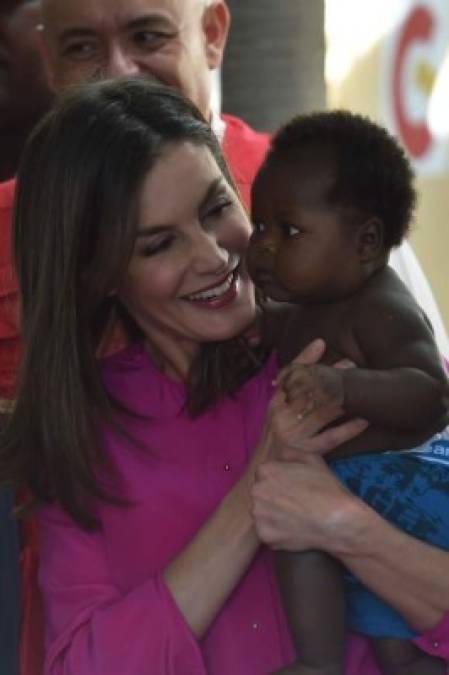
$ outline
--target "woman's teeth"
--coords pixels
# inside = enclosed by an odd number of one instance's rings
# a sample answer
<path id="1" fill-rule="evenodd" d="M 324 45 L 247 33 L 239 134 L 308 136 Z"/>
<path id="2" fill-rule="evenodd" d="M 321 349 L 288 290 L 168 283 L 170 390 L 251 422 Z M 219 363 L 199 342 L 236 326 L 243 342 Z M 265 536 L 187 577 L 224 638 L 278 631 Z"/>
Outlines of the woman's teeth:
<path id="1" fill-rule="evenodd" d="M 229 290 L 234 280 L 235 272 L 232 272 L 223 283 L 218 286 L 206 290 L 201 292 L 196 293 L 186 296 L 186 299 L 191 300 L 209 300 L 214 299 L 223 295 Z"/>

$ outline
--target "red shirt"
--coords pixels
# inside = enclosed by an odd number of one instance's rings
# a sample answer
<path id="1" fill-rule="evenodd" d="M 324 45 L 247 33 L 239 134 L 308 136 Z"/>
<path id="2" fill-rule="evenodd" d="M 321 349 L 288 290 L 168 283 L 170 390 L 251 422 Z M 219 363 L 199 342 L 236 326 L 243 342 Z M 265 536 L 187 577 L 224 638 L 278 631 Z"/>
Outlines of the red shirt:
<path id="1" fill-rule="evenodd" d="M 269 135 L 256 132 L 239 119 L 228 115 L 221 115 L 226 124 L 222 147 L 223 153 L 228 163 L 244 204 L 249 210 L 250 202 L 250 191 L 253 180 L 267 152 L 270 139 Z"/>

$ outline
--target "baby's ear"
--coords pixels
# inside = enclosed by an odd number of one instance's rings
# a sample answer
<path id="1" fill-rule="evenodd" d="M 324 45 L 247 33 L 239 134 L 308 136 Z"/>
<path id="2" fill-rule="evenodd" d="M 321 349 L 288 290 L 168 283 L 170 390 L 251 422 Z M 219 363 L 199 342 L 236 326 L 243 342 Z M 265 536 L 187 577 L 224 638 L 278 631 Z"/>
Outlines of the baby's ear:
<path id="1" fill-rule="evenodd" d="M 368 262 L 375 259 L 384 253 L 384 224 L 378 217 L 371 217 L 366 220 L 358 227 L 357 236 L 357 248 L 361 262 Z"/>

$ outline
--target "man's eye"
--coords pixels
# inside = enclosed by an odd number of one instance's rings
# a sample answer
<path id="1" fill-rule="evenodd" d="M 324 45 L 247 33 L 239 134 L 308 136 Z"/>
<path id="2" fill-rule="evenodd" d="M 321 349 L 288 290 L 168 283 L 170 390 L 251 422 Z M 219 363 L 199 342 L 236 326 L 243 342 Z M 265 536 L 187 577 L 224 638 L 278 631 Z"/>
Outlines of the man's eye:
<path id="1" fill-rule="evenodd" d="M 139 48 L 151 50 L 156 48 L 167 41 L 171 36 L 166 33 L 151 31 L 139 31 L 133 35 L 133 41 Z"/>
<path id="2" fill-rule="evenodd" d="M 72 60 L 80 61 L 87 60 L 91 59 L 97 52 L 97 47 L 94 43 L 90 42 L 77 42 L 66 45 L 63 50 L 63 55 L 68 58 Z"/>

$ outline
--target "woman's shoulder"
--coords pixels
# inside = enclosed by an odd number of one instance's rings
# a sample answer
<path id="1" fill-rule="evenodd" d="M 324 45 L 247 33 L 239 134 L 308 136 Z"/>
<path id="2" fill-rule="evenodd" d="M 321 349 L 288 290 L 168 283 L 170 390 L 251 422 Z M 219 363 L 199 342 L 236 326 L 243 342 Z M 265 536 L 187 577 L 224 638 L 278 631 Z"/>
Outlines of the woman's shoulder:
<path id="1" fill-rule="evenodd" d="M 142 341 L 138 341 L 130 344 L 118 351 L 104 357 L 99 360 L 100 375 L 105 388 L 110 397 L 127 408 L 134 409 L 134 403 L 138 403 L 139 399 L 150 391 L 154 390 L 158 377 L 158 371 L 152 365 Z"/>
<path id="2" fill-rule="evenodd" d="M 100 358 L 99 360 L 100 370 L 103 376 L 105 376 L 109 373 L 131 369 L 136 366 L 141 367 L 148 358 L 142 341 L 135 341 L 116 351 Z"/>
<path id="3" fill-rule="evenodd" d="M 105 388 L 109 396 L 117 403 L 133 413 L 160 417 L 165 418 L 179 413 L 185 403 L 186 389 L 184 384 L 173 380 L 154 366 L 148 354 L 143 341 L 136 341 L 122 349 L 100 360 L 100 374 Z"/>

